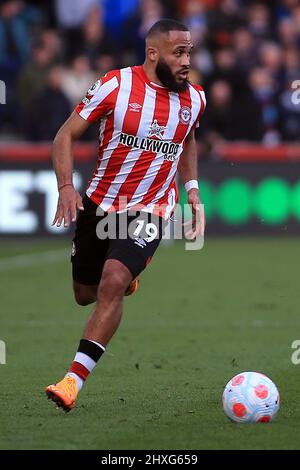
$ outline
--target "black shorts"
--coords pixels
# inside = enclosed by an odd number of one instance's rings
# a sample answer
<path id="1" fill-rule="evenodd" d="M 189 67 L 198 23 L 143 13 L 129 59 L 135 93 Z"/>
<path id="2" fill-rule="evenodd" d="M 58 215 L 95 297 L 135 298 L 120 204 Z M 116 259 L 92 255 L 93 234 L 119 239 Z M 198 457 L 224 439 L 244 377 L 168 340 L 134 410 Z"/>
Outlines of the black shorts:
<path id="1" fill-rule="evenodd" d="M 112 213 L 110 214 L 96 215 L 96 211 L 98 207 L 90 198 L 85 195 L 83 199 L 84 210 L 80 211 L 76 224 L 75 234 L 73 239 L 72 256 L 71 255 L 73 280 L 79 283 L 87 285 L 97 285 L 100 281 L 104 264 L 107 259 L 116 259 L 123 263 L 129 270 L 134 278 L 140 274 L 145 268 L 150 261 L 160 243 L 166 223 L 162 218 L 145 212 L 141 212 L 132 214 L 126 212 L 121 214 Z M 115 227 L 115 234 L 111 234 L 105 238 L 100 233 L 107 231 L 107 222 L 114 224 L 109 227 Z M 134 233 L 138 227 L 141 229 L 136 237 Z M 133 237 L 128 236 L 129 231 Z M 145 231 L 146 226 L 149 228 Z M 150 226 L 149 223 L 154 224 Z M 157 234 L 155 238 L 152 237 Z"/>

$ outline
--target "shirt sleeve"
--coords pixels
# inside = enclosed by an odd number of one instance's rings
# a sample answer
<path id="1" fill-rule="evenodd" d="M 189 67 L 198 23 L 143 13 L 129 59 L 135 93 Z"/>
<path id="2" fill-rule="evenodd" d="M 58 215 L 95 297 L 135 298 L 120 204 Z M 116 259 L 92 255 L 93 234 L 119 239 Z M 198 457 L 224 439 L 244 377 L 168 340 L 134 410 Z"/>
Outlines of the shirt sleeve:
<path id="1" fill-rule="evenodd" d="M 198 92 L 200 96 L 200 110 L 194 125 L 194 128 L 198 128 L 201 117 L 203 114 L 206 107 L 206 99 L 204 90 L 199 85 Z"/>
<path id="2" fill-rule="evenodd" d="M 114 93 L 119 87 L 118 73 L 110 72 L 98 80 L 90 87 L 85 96 L 75 109 L 78 114 L 84 119 L 90 122 L 94 122 L 97 121 L 112 110 L 115 104 L 115 97 L 116 93 Z"/>

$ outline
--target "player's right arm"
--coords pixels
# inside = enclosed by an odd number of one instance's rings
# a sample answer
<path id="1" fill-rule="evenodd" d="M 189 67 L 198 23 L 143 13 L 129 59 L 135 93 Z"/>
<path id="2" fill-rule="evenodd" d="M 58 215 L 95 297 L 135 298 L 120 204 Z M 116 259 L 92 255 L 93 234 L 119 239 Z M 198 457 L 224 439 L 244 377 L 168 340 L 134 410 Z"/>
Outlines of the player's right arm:
<path id="1" fill-rule="evenodd" d="M 70 221 L 75 222 L 76 219 L 77 209 L 83 210 L 82 200 L 80 195 L 75 189 L 72 182 L 73 164 L 72 145 L 86 130 L 92 123 L 97 121 L 111 111 L 115 103 L 115 99 L 119 83 L 118 77 L 120 71 L 110 71 L 93 85 L 87 92 L 85 97 L 68 119 L 59 130 L 54 140 L 53 147 L 53 163 L 57 178 L 59 195 L 56 213 L 52 225 L 60 226 L 64 221 L 64 226 L 68 228 Z"/>
<path id="2" fill-rule="evenodd" d="M 63 222 L 65 227 L 69 227 L 70 221 L 74 222 L 76 219 L 77 209 L 83 210 L 82 199 L 80 195 L 74 188 L 72 179 L 73 167 L 73 161 L 72 146 L 75 141 L 84 133 L 91 123 L 82 118 L 75 110 L 59 130 L 54 140 L 53 145 L 52 158 L 57 180 L 59 196 L 58 199 L 57 210 L 52 225 L 60 226 Z"/>

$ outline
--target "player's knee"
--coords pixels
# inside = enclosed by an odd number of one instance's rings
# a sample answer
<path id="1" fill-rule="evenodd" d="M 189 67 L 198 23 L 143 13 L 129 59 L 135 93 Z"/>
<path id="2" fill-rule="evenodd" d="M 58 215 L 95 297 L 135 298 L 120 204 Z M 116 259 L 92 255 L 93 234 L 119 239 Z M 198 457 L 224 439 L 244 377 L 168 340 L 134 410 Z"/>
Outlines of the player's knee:
<path id="1" fill-rule="evenodd" d="M 100 297 L 105 298 L 113 298 L 117 296 L 122 297 L 126 290 L 130 281 L 128 283 L 128 277 L 123 273 L 119 271 L 113 270 L 107 270 L 103 275 L 100 285 L 99 293 Z"/>

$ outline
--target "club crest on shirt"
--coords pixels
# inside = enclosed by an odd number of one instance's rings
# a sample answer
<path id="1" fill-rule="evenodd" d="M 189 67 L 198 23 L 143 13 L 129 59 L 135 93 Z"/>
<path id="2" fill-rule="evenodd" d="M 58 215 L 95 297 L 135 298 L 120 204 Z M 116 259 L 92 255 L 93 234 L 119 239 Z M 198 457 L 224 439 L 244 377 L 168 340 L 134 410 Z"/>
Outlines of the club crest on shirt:
<path id="1" fill-rule="evenodd" d="M 182 124 L 186 124 L 187 125 L 190 123 L 191 119 L 191 109 L 187 106 L 182 106 L 179 111 L 179 119 Z"/>
<path id="2" fill-rule="evenodd" d="M 155 119 L 149 128 L 148 136 L 146 137 L 158 137 L 159 139 L 163 139 L 163 134 L 166 129 L 166 126 L 160 126 L 157 121 L 156 119 Z"/>

